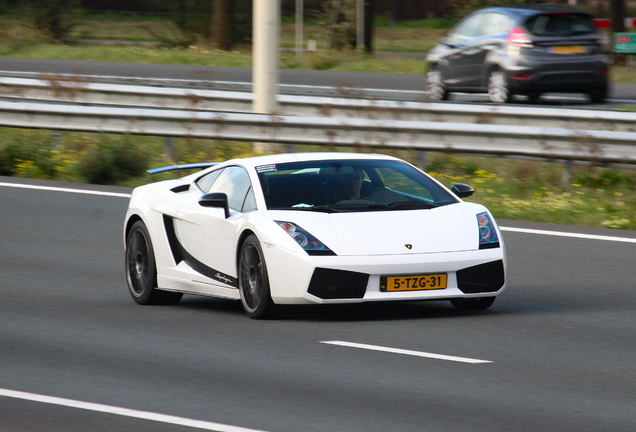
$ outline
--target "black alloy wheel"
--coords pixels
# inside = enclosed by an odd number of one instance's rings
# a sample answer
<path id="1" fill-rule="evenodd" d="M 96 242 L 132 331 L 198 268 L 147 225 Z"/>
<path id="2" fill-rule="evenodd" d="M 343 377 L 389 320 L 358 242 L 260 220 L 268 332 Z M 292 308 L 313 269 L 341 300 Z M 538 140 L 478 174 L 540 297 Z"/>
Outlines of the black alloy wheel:
<path id="1" fill-rule="evenodd" d="M 157 274 L 153 248 L 147 228 L 142 221 L 137 221 L 133 225 L 127 237 L 125 254 L 126 258 L 126 275 L 129 291 L 136 303 L 143 305 L 175 304 L 182 298 L 182 293 L 163 291 L 157 289 Z"/>
<path id="2" fill-rule="evenodd" d="M 246 239 L 241 248 L 238 265 L 238 279 L 241 301 L 244 309 L 248 316 L 255 319 L 259 319 L 273 317 L 275 306 L 271 298 L 267 269 L 261 246 L 256 236 L 252 234 Z"/>

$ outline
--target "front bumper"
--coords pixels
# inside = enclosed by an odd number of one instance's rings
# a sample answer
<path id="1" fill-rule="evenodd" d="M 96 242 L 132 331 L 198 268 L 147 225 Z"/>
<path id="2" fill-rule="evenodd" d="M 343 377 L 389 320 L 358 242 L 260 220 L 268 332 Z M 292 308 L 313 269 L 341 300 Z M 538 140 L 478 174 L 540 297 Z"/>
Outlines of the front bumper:
<path id="1" fill-rule="evenodd" d="M 273 247 L 266 254 L 272 298 L 276 304 L 341 303 L 353 303 L 373 301 L 424 300 L 478 297 L 499 295 L 505 288 L 505 254 L 503 247 L 494 249 L 445 253 L 378 256 L 358 256 L 300 257 L 292 252 Z M 380 291 L 380 281 L 382 276 L 422 275 L 447 273 L 447 287 L 443 289 L 392 292 Z"/>

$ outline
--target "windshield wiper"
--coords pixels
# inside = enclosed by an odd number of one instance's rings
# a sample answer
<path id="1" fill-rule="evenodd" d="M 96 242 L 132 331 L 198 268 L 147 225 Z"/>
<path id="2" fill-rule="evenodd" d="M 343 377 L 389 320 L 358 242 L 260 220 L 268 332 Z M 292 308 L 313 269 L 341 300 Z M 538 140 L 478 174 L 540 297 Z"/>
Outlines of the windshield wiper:
<path id="1" fill-rule="evenodd" d="M 372 201 L 369 202 L 361 200 L 357 200 L 349 202 L 340 202 L 327 207 L 336 210 L 348 211 L 363 210 L 398 210 L 421 209 L 429 209 L 437 207 L 439 206 L 437 204 L 424 201 L 402 201 L 387 203 L 374 202 Z"/>
<path id="2" fill-rule="evenodd" d="M 414 209 L 430 209 L 434 208 L 439 207 L 439 205 L 431 202 L 421 201 L 400 201 L 398 202 L 394 202 L 387 204 L 388 208 L 393 210 Z"/>
<path id="3" fill-rule="evenodd" d="M 324 206 L 304 206 L 282 207 L 270 208 L 270 210 L 286 210 L 303 211 L 307 211 L 320 212 L 329 213 L 340 212 L 340 210 L 330 207 L 332 206 L 328 206 L 322 205 Z"/>

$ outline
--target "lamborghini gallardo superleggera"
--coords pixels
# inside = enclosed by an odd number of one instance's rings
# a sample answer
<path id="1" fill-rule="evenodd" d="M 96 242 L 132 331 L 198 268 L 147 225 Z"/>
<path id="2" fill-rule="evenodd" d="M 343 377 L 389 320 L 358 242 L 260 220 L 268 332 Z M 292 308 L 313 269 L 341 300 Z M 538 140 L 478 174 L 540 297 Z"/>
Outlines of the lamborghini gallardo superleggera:
<path id="1" fill-rule="evenodd" d="M 175 304 L 184 293 L 240 300 L 246 313 L 253 318 L 264 318 L 276 313 L 283 305 L 429 300 L 448 300 L 458 309 L 479 310 L 489 308 L 506 287 L 506 257 L 501 233 L 491 213 L 484 206 L 462 200 L 475 192 L 467 184 L 454 184 L 449 189 L 421 170 L 404 161 L 390 156 L 341 153 L 298 153 L 262 156 L 211 163 L 190 164 L 159 168 L 150 172 L 199 168 L 196 172 L 179 179 L 162 181 L 135 188 L 124 222 L 125 266 L 128 287 L 133 299 L 140 304 Z"/>

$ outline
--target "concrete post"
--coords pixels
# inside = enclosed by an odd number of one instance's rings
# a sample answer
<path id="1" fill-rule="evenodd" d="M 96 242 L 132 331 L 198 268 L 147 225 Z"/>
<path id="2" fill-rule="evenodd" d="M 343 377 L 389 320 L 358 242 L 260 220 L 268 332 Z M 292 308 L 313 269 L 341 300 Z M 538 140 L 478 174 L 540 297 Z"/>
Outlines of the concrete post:
<path id="1" fill-rule="evenodd" d="M 296 0 L 296 21 L 295 25 L 296 27 L 295 38 L 296 54 L 300 56 L 304 53 L 304 38 L 303 34 L 304 30 L 304 0 Z"/>
<path id="2" fill-rule="evenodd" d="M 254 96 L 253 109 L 254 113 L 274 113 L 278 110 L 276 97 L 278 92 L 279 72 L 278 48 L 279 42 L 280 16 L 280 0 L 253 0 L 253 14 L 254 18 L 253 29 L 253 90 Z"/>

